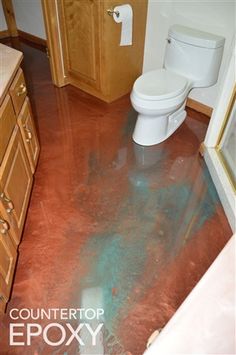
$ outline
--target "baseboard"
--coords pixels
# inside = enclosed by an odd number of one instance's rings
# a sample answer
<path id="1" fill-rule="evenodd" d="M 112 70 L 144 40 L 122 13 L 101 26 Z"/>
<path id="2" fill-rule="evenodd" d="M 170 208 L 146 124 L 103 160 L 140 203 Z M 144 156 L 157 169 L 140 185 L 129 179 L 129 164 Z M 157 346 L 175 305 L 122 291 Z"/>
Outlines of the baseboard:
<path id="1" fill-rule="evenodd" d="M 210 107 L 206 105 L 194 100 L 195 99 L 188 98 L 187 101 L 186 106 L 199 112 L 204 114 L 209 117 L 211 117 L 213 109 L 213 108 Z"/>
<path id="2" fill-rule="evenodd" d="M 47 42 L 46 40 L 31 34 L 20 30 L 18 28 L 18 34 L 20 38 L 30 43 L 32 43 L 42 47 L 45 49 L 47 46 Z"/>
<path id="3" fill-rule="evenodd" d="M 0 39 L 9 37 L 10 35 L 9 36 L 9 31 L 7 30 L 4 30 L 0 31 Z"/>

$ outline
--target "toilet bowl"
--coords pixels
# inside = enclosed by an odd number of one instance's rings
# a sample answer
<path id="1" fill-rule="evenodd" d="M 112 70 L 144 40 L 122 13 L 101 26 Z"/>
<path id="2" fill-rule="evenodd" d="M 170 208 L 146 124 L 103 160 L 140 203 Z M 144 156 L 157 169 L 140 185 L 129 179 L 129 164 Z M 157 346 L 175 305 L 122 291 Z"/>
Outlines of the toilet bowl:
<path id="1" fill-rule="evenodd" d="M 144 146 L 154 145 L 163 141 L 169 137 L 180 125 L 186 117 L 185 104 L 186 98 L 191 87 L 191 83 L 184 77 L 165 69 L 161 69 L 159 70 L 151 71 L 143 75 L 136 80 L 131 95 L 131 101 L 134 108 L 138 113 L 138 116 L 133 135 L 133 140 L 137 143 Z"/>
<path id="2" fill-rule="evenodd" d="M 172 135 L 183 122 L 186 117 L 185 107 L 188 94 L 193 88 L 208 87 L 213 85 L 217 82 L 223 51 L 225 39 L 220 36 L 179 25 L 173 25 L 169 30 L 163 68 L 147 72 L 139 77 L 135 82 L 131 94 L 131 101 L 132 105 L 138 114 L 133 136 L 133 140 L 137 143 L 144 146 L 154 145 L 162 142 Z"/>

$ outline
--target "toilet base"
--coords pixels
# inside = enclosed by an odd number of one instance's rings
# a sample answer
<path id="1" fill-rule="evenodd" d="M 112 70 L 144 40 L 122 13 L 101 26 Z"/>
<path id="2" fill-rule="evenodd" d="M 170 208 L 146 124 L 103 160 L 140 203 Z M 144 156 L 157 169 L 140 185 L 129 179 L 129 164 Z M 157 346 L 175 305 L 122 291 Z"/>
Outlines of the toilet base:
<path id="1" fill-rule="evenodd" d="M 133 140 L 138 144 L 144 146 L 149 146 L 157 144 L 162 142 L 172 135 L 183 122 L 186 117 L 186 112 L 182 106 L 179 110 L 168 116 L 165 115 L 161 116 L 149 116 L 141 114 L 138 115 L 137 120 L 133 134 Z"/>

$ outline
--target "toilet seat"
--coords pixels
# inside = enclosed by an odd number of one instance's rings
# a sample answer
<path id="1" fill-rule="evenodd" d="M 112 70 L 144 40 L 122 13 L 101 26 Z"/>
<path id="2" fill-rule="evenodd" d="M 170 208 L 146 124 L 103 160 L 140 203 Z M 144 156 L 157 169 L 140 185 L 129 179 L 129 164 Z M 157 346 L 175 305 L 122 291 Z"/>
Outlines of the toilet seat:
<path id="1" fill-rule="evenodd" d="M 139 98 L 150 101 L 156 101 L 169 99 L 177 96 L 184 92 L 188 84 L 188 80 L 184 77 L 165 69 L 161 69 L 157 70 L 151 71 L 140 76 L 135 82 L 133 87 L 133 91 Z"/>

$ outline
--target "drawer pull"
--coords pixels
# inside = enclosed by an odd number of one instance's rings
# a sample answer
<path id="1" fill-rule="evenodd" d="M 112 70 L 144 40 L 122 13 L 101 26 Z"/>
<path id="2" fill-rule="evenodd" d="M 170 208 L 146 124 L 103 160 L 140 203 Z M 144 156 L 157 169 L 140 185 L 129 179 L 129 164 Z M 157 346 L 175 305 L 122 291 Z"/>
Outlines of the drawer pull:
<path id="1" fill-rule="evenodd" d="M 22 83 L 19 87 L 20 90 L 17 92 L 17 96 L 20 96 L 25 94 L 26 92 L 26 86 Z"/>
<path id="2" fill-rule="evenodd" d="M 0 218 L 0 225 L 1 225 L 0 229 L 0 233 L 2 234 L 6 234 L 7 232 L 10 228 L 8 222 L 5 220 Z"/>
<path id="3" fill-rule="evenodd" d="M 32 133 L 30 129 L 25 125 L 23 125 L 23 127 L 25 130 L 27 134 L 26 142 L 29 143 L 32 138 Z"/>
<path id="4" fill-rule="evenodd" d="M 5 202 L 6 202 L 8 207 L 6 209 L 7 213 L 11 213 L 14 209 L 14 205 L 12 201 L 8 198 L 7 197 L 3 191 L 0 195 L 0 198 Z"/>

